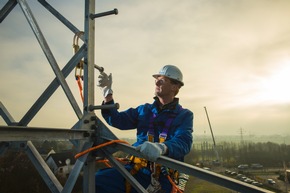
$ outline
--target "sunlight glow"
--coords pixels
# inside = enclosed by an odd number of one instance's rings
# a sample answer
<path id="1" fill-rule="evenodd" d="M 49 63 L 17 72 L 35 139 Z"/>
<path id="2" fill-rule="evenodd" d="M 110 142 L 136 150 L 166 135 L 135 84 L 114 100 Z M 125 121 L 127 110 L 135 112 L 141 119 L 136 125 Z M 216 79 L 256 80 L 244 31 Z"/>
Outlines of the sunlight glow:
<path id="1" fill-rule="evenodd" d="M 269 76 L 262 79 L 261 80 L 258 84 L 259 88 L 259 90 L 256 96 L 256 100 L 263 102 L 277 103 L 281 103 L 290 102 L 290 90 L 288 86 L 287 86 L 290 82 L 290 61 L 285 62 L 285 61 L 279 65 L 277 65 L 277 69 Z"/>

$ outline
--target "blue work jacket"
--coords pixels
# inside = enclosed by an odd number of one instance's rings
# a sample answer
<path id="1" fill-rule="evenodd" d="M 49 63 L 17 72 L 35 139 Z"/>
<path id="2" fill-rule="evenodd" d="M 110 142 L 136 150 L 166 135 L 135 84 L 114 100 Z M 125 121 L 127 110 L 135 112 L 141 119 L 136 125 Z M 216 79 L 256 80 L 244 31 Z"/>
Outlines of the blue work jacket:
<path id="1" fill-rule="evenodd" d="M 154 140 L 155 142 L 159 142 L 159 135 L 163 130 L 167 119 L 174 114 L 174 118 L 171 123 L 167 133 L 167 137 L 164 143 L 168 148 L 168 152 L 167 156 L 180 161 L 184 161 L 184 156 L 189 153 L 192 146 L 193 139 L 192 135 L 193 129 L 193 114 L 190 110 L 182 108 L 180 104 L 179 105 L 178 100 L 176 97 L 176 105 L 170 108 L 161 109 L 163 110 L 158 109 L 158 100 L 156 100 L 151 104 L 146 103 L 135 108 L 130 108 L 124 111 L 120 112 L 116 109 L 102 109 L 102 115 L 108 124 L 121 130 L 137 129 L 137 140 L 132 146 L 137 146 L 143 143 L 149 139 L 147 134 L 150 127 L 152 127 L 152 122 L 150 125 L 150 121 L 153 120 L 154 124 L 154 133 L 155 131 Z M 115 101 L 111 101 L 105 104 L 113 104 Z M 156 117 L 152 119 L 154 113 Z"/>

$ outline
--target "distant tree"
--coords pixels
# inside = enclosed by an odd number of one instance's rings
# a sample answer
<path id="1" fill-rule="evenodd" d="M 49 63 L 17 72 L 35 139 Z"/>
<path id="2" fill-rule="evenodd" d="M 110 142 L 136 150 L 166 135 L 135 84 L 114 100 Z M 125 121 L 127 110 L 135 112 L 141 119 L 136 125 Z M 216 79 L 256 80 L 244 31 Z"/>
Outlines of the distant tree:
<path id="1" fill-rule="evenodd" d="M 0 174 L 0 192 L 7 193 L 40 193 L 38 192 L 45 193 L 49 193 L 50 191 L 28 158 L 25 153 L 21 152 L 17 152 L 8 151 L 4 155 L 0 157 L 0 167 L 1 165 Z"/>
<path id="2" fill-rule="evenodd" d="M 224 164 L 229 165 L 233 165 L 231 164 L 235 162 L 235 160 L 237 153 L 237 144 L 236 144 L 232 142 L 222 142 L 221 144 L 222 148 L 220 150 L 219 148 L 219 153 L 220 159 L 222 159 L 224 163 Z"/>
<path id="3" fill-rule="evenodd" d="M 290 158 L 290 146 L 288 145 L 282 144 L 280 145 L 275 143 L 269 142 L 265 143 L 246 143 L 241 145 L 238 150 L 239 154 L 237 157 L 237 162 L 240 163 L 249 163 L 247 164 L 255 163 L 259 163 L 264 165 L 265 166 L 269 166 L 274 167 L 278 166 L 281 167 L 283 161 L 288 162 L 289 162 Z"/>
<path id="4" fill-rule="evenodd" d="M 25 153 L 26 152 L 21 152 L 7 151 L 4 155 L 0 156 L 0 193 L 52 193 L 41 177 L 38 172 Z M 78 193 L 82 192 L 82 178 L 83 177 L 79 176 L 72 192 L 73 193 Z M 68 179 L 60 176 L 56 176 L 63 186 Z"/>
<path id="5" fill-rule="evenodd" d="M 290 163 L 290 145 L 273 143 L 274 142 L 268 142 L 264 143 L 260 142 L 257 143 L 251 142 L 236 143 L 232 142 L 220 142 L 217 144 L 219 156 L 224 165 L 230 167 L 235 167 L 240 164 L 246 164 L 259 163 L 265 166 L 274 167 L 282 167 L 282 162 Z M 216 158 L 211 144 L 207 143 L 193 144 L 193 148 L 188 156 L 187 160 L 194 161 L 195 163 L 200 162 L 217 159 Z"/>

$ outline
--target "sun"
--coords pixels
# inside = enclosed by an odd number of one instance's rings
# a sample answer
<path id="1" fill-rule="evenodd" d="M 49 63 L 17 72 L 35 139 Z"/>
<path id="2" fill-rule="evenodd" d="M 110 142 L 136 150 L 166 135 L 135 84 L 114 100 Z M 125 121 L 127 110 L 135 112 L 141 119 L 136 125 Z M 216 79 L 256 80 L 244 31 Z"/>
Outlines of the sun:
<path id="1" fill-rule="evenodd" d="M 279 103 L 285 103 L 290 102 L 290 90 L 288 85 L 290 82 L 290 61 L 285 62 L 279 64 L 272 72 L 269 76 L 265 77 L 264 77 L 258 82 L 258 86 L 257 99 L 262 102 Z"/>

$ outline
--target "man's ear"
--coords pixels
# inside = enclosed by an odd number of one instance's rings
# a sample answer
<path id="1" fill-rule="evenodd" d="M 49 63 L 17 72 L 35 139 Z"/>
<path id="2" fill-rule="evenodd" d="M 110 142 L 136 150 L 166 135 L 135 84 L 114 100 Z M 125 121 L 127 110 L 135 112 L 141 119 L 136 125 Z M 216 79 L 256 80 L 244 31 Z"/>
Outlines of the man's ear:
<path id="1" fill-rule="evenodd" d="M 175 84 L 173 84 L 171 88 L 171 89 L 175 94 L 176 95 L 179 91 L 179 86 Z"/>

